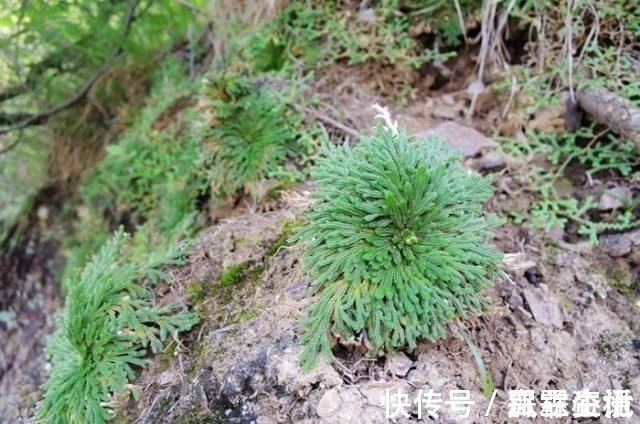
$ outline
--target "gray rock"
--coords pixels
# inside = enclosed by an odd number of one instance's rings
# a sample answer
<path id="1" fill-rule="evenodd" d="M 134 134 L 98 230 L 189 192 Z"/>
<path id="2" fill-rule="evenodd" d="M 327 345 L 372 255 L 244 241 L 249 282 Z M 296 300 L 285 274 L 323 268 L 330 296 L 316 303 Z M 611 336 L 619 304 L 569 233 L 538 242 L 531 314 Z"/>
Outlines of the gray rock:
<path id="1" fill-rule="evenodd" d="M 609 288 L 608 280 L 602 275 L 597 273 L 590 272 L 586 270 L 580 269 L 576 269 L 576 280 L 580 283 L 585 285 L 595 293 L 602 299 L 606 299 Z"/>
<path id="2" fill-rule="evenodd" d="M 340 408 L 342 401 L 340 395 L 336 389 L 330 389 L 323 395 L 318 404 L 316 413 L 321 417 L 328 417 L 336 413 Z"/>
<path id="3" fill-rule="evenodd" d="M 542 296 L 532 290 L 525 289 L 523 292 L 524 299 L 527 305 L 529 310 L 536 321 L 544 325 L 558 328 L 562 328 L 563 324 L 561 305 L 556 301 L 545 300 Z"/>
<path id="4" fill-rule="evenodd" d="M 631 190 L 625 187 L 619 186 L 610 189 L 604 192 L 600 198 L 599 204 L 599 208 L 601 211 L 614 210 L 618 209 L 622 207 L 631 200 L 632 196 Z"/>
<path id="5" fill-rule="evenodd" d="M 159 374 L 157 378 L 157 383 L 162 386 L 166 385 L 173 384 L 177 381 L 177 374 L 169 370 L 168 370 Z"/>
<path id="6" fill-rule="evenodd" d="M 475 167 L 480 170 L 492 170 L 504 168 L 507 164 L 503 155 L 496 151 L 490 151 L 478 159 L 475 163 Z"/>
<path id="7" fill-rule="evenodd" d="M 490 138 L 485 136 L 476 130 L 472 128 L 461 125 L 455 122 L 449 121 L 440 124 L 426 131 L 416 134 L 419 137 L 426 137 L 434 135 L 439 135 L 445 139 L 451 147 L 460 149 L 464 157 L 472 157 L 477 155 L 484 149 L 493 149 L 497 147 L 497 143 Z"/>
<path id="8" fill-rule="evenodd" d="M 624 233 L 618 234 L 606 235 L 601 237 L 602 245 L 610 256 L 615 257 L 620 257 L 628 255 L 632 250 L 634 246 L 640 246 L 640 230 L 635 230 Z"/>
<path id="9" fill-rule="evenodd" d="M 405 377 L 413 365 L 413 361 L 407 357 L 404 353 L 399 352 L 394 355 L 388 359 L 388 368 L 391 373 L 399 377 Z"/>

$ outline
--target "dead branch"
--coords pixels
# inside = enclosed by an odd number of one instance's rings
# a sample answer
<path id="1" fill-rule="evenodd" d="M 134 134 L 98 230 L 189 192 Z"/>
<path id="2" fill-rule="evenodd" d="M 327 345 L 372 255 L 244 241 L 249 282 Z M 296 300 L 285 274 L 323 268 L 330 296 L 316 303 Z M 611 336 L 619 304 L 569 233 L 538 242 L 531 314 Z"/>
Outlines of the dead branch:
<path id="1" fill-rule="evenodd" d="M 626 138 L 632 139 L 640 150 L 640 109 L 629 101 L 623 98 L 603 87 L 596 88 L 582 89 L 577 92 L 577 99 L 580 106 L 585 112 L 598 122 L 608 126 L 615 132 Z"/>
<path id="2" fill-rule="evenodd" d="M 357 130 L 339 122 L 331 117 L 320 112 L 312 108 L 307 107 L 303 107 L 299 105 L 295 104 L 294 107 L 298 112 L 305 113 L 309 113 L 313 115 L 320 121 L 332 126 L 357 139 L 361 136 Z"/>

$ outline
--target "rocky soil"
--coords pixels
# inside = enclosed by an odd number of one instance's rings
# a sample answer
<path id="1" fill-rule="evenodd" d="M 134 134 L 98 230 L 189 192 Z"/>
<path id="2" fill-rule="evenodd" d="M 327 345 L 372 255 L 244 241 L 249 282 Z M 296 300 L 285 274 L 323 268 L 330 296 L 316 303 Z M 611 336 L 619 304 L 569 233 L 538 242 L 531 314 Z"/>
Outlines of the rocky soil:
<path id="1" fill-rule="evenodd" d="M 415 351 L 374 358 L 366 357 L 362 341 L 336 341 L 335 352 L 338 360 L 332 364 L 322 363 L 313 373 L 303 374 L 298 367 L 300 326 L 298 321 L 309 302 L 307 277 L 300 271 L 300 251 L 288 245 L 285 237 L 304 211 L 309 194 L 303 189 L 287 194 L 275 212 L 250 212 L 221 222 L 202 233 L 194 247 L 187 267 L 178 271 L 171 287 L 158 295 L 167 299 L 186 298 L 203 316 L 203 324 L 181 340 L 174 342 L 135 383 L 142 395 L 139 402 L 126 398 L 123 422 L 152 423 L 385 423 L 385 391 L 409 393 L 412 400 L 420 389 L 432 389 L 447 398 L 449 390 L 470 390 L 473 403 L 470 416 L 464 419 L 445 405 L 438 411 L 439 418 L 421 418 L 426 422 L 457 423 L 489 423 L 518 422 L 507 418 L 509 389 L 565 389 L 570 395 L 577 390 L 631 389 L 632 393 L 640 393 L 640 310 L 617 291 L 615 287 L 632 283 L 640 255 L 640 231 L 607 237 L 598 249 L 584 244 L 553 243 L 525 226 L 504 225 L 496 235 L 496 244 L 505 254 L 505 275 L 491 290 L 492 310 L 478 317 L 453 325 L 449 339 L 437 344 L 424 344 Z M 495 387 L 496 397 L 488 417 L 484 415 L 490 399 L 483 394 L 479 366 L 462 334 L 469 334 Z M 486 149 L 468 152 L 468 163 L 478 169 L 486 162 L 503 169 L 509 161 Z M 239 263 L 245 271 L 235 287 L 221 287 L 220 276 Z M 515 199 L 499 189 L 488 209 L 496 211 Z M 395 422 L 418 422 L 416 406 L 411 407 L 411 418 L 401 418 Z M 570 422 L 570 420 L 538 418 L 535 422 Z M 637 395 L 633 407 L 637 418 L 640 414 L 640 400 Z M 498 188 L 509 172 L 503 172 L 495 184 Z"/>
<path id="2" fill-rule="evenodd" d="M 334 352 L 338 360 L 331 364 L 321 363 L 315 371 L 305 375 L 298 367 L 300 319 L 310 302 L 308 277 L 300 271 L 301 252 L 286 241 L 292 230 L 301 220 L 313 187 L 308 184 L 283 194 L 282 200 L 257 208 L 244 205 L 223 214 L 228 217 L 200 233 L 185 267 L 173 270 L 174 280 L 155 289 L 158 302 L 184 301 L 200 313 L 203 323 L 171 343 L 114 403 L 120 413 L 115 423 L 386 423 L 385 398 L 387 391 L 409 393 L 412 400 L 419 389 L 432 389 L 447 398 L 450 390 L 469 390 L 473 403 L 469 418 L 461 418 L 447 405 L 438 410 L 439 416 L 418 420 L 415 406 L 410 407 L 410 417 L 395 422 L 484 423 L 519 422 L 507 418 L 509 389 L 565 389 L 570 395 L 577 390 L 630 389 L 635 396 L 634 417 L 626 422 L 640 422 L 640 307 L 622 294 L 638 282 L 640 265 L 640 231 L 604 236 L 599 247 L 567 242 L 562 236 L 547 235 L 526 225 L 505 224 L 496 233 L 495 244 L 505 254 L 504 275 L 488 293 L 494 305 L 486 313 L 452 325 L 449 338 L 437 344 L 424 344 L 412 352 L 401 352 L 393 356 L 368 357 L 364 340 L 336 340 Z M 524 166 L 500 153 L 495 142 L 478 131 L 452 123 L 463 114 L 462 102 L 443 95 L 412 104 L 396 114 L 402 125 L 418 135 L 437 130 L 464 153 L 464 163 L 476 172 L 495 172 L 496 193 L 487 210 L 505 215 L 532 200 L 510 177 Z M 0 367 L 0 423 L 29 423 L 47 367 L 41 348 L 50 331 L 57 300 L 43 308 L 25 298 L 23 304 L 40 313 L 20 328 L 8 327 L 0 318 L 0 337 L 13 340 L 13 371 Z M 347 77 L 333 92 L 326 91 L 343 123 L 363 134 L 372 126 L 373 111 L 368 107 L 381 99 L 355 90 Z M 482 365 L 490 376 L 496 396 L 488 416 L 484 415 L 490 398 L 482 392 L 493 387 L 480 375 Z M 490 125 L 486 117 L 471 124 L 486 134 Z M 344 131 L 327 125 L 327 133 L 344 136 Z M 572 421 L 538 418 L 535 423 Z"/>

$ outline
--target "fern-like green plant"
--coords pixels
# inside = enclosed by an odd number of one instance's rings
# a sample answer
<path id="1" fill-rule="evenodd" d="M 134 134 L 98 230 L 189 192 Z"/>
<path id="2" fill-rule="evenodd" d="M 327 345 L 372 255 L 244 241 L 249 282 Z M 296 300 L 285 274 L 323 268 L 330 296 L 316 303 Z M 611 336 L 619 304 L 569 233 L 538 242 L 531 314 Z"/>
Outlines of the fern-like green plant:
<path id="1" fill-rule="evenodd" d="M 255 199 L 258 195 L 258 183 L 265 179 L 279 179 L 287 175 L 285 167 L 287 160 L 300 160 L 309 146 L 296 132 L 295 124 L 301 120 L 289 107 L 284 100 L 268 87 L 255 84 L 248 78 L 233 74 L 224 77 L 213 83 L 210 90 L 214 96 L 212 103 L 218 123 L 208 131 L 210 164 L 207 180 L 215 198 L 224 199 L 234 195 L 241 190 Z"/>
<path id="2" fill-rule="evenodd" d="M 379 126 L 374 135 L 355 146 L 325 146 L 312 174 L 319 185 L 306 224 L 293 238 L 305 247 L 304 264 L 311 275 L 317 299 L 304 320 L 302 363 L 305 370 L 312 369 L 320 352 L 329 360 L 332 356 L 328 333 L 336 332 L 346 339 L 363 332 L 372 344 L 374 353 L 384 349 L 390 352 L 403 347 L 413 349 L 421 338 L 433 341 L 446 335 L 445 325 L 456 318 L 483 310 L 489 304 L 480 291 L 491 282 L 501 257 L 490 244 L 491 231 L 498 223 L 496 217 L 483 214 L 483 203 L 493 194 L 490 179 L 475 175 L 461 166 L 458 151 L 453 151 L 438 137 L 416 140 L 389 128 Z"/>
<path id="3" fill-rule="evenodd" d="M 124 390 L 127 382 L 135 377 L 134 367 L 143 366 L 149 361 L 145 358 L 149 349 L 154 352 L 160 351 L 166 338 L 192 327 L 198 320 L 196 314 L 178 311 L 176 305 L 154 306 L 151 291 L 142 281 L 147 280 L 153 283 L 169 277 L 160 268 L 181 263 L 182 248 L 163 255 L 151 255 L 145 263 L 134 263 L 126 258 L 127 237 L 120 229 L 92 259 L 80 274 L 67 283 L 68 291 L 65 307 L 58 319 L 58 328 L 51 340 L 47 349 L 52 361 L 52 370 L 48 381 L 43 385 L 44 397 L 38 406 L 37 418 L 41 423 L 61 424 L 100 424 L 113 417 L 113 410 L 108 406 L 113 394 Z"/>

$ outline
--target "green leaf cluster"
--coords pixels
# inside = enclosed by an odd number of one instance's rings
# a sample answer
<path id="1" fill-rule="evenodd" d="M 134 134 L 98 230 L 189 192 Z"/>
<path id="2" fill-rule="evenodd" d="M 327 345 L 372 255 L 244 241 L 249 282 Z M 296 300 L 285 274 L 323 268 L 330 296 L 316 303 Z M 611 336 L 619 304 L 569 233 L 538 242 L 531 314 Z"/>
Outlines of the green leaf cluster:
<path id="1" fill-rule="evenodd" d="M 135 377 L 135 368 L 146 365 L 148 349 L 155 353 L 161 350 L 163 341 L 181 331 L 187 330 L 199 321 L 195 314 L 181 311 L 177 305 L 154 306 L 152 291 L 142 282 L 147 281 L 153 283 L 170 278 L 161 268 L 171 265 L 181 264 L 182 247 L 166 253 L 151 255 L 145 262 L 132 262 L 127 256 L 127 236 L 120 230 L 107 242 L 81 273 L 66 284 L 69 291 L 64 309 L 58 319 L 58 328 L 47 347 L 52 363 L 51 376 L 43 386 L 44 396 L 38 406 L 37 419 L 42 423 L 99 424 L 113 417 L 113 410 L 108 406 L 113 394 L 124 390 L 127 382 Z"/>
<path id="2" fill-rule="evenodd" d="M 316 68 L 342 62 L 352 65 L 374 62 L 379 62 L 384 65 L 399 65 L 418 68 L 425 60 L 419 42 L 410 35 L 410 18 L 401 11 L 399 0 L 385 0 L 377 3 L 366 12 L 362 13 L 334 0 L 309 2 L 293 1 L 270 23 L 261 31 L 256 33 L 249 44 L 248 55 L 256 71 L 268 71 L 283 69 L 291 58 L 301 59 L 309 68 Z"/>
<path id="3" fill-rule="evenodd" d="M 288 105 L 287 101 L 266 83 L 262 84 L 250 78 L 234 73 L 227 73 L 212 81 L 206 91 L 210 93 L 210 97 L 215 123 L 205 131 L 205 153 L 207 157 L 207 180 L 214 198 L 224 200 L 242 192 L 257 200 L 260 196 L 259 183 L 266 179 L 278 180 L 291 177 L 312 147 L 309 139 L 298 131 L 302 122 L 302 117 Z"/>
<path id="4" fill-rule="evenodd" d="M 554 228 L 570 230 L 569 224 L 574 225 L 577 233 L 587 238 L 592 245 L 598 244 L 599 235 L 606 232 L 623 231 L 640 226 L 640 220 L 637 213 L 638 201 L 634 199 L 618 210 L 608 214 L 603 214 L 598 209 L 598 201 L 592 194 L 577 197 L 573 194 L 571 179 L 567 178 L 566 170 L 570 168 L 574 178 L 579 176 L 588 180 L 610 173 L 620 178 L 628 178 L 632 181 L 637 181 L 640 177 L 638 170 L 640 163 L 635 144 L 630 140 L 621 140 L 614 134 L 600 135 L 596 134 L 595 127 L 582 127 L 575 131 L 561 134 L 529 131 L 525 143 L 520 140 L 497 137 L 502 143 L 502 148 L 511 156 L 528 163 L 526 172 L 518 173 L 515 178 L 517 182 L 528 188 L 536 197 L 527 210 L 511 214 L 519 221 L 528 218 L 534 227 L 544 229 L 548 231 Z"/>
<path id="5" fill-rule="evenodd" d="M 0 54 L 10 67 L 7 77 L 11 86 L 24 85 L 38 99 L 53 101 L 64 100 L 82 85 L 86 79 L 120 47 L 127 56 L 140 63 L 151 63 L 156 53 L 184 35 L 189 27 L 196 28 L 202 26 L 193 10 L 202 2 L 192 1 L 192 8 L 171 0 L 154 0 L 99 1 L 89 0 L 59 1 L 35 0 L 30 2 L 14 1 L 4 2 L 0 12 L 0 32 L 4 34 L 0 41 Z M 128 12 L 133 14 L 130 26 L 126 26 Z M 0 77 L 0 88 L 4 81 Z"/>
<path id="6" fill-rule="evenodd" d="M 390 352 L 405 347 L 413 349 L 422 338 L 433 341 L 446 335 L 445 326 L 457 317 L 464 317 L 482 310 L 488 304 L 480 291 L 491 282 L 501 258 L 494 250 L 490 242 L 492 230 L 498 223 L 497 218 L 483 214 L 483 204 L 493 194 L 490 179 L 472 174 L 460 165 L 458 151 L 453 151 L 439 138 L 417 140 L 379 126 L 374 135 L 354 146 L 325 146 L 312 173 L 318 185 L 306 225 L 293 237 L 305 247 L 304 263 L 312 278 L 313 290 L 317 297 L 304 322 L 302 364 L 305 369 L 313 368 L 318 353 L 333 358 L 327 333 L 334 332 L 347 339 L 361 332 L 372 342 L 374 353 L 382 349 Z"/>
<path id="7" fill-rule="evenodd" d="M 188 108 L 183 111 L 183 121 L 169 114 L 176 105 L 189 100 L 195 91 L 194 84 L 186 78 L 184 67 L 175 61 L 167 60 L 153 76 L 152 89 L 146 105 L 131 117 L 129 125 L 114 143 L 105 148 L 106 154 L 80 185 L 79 211 L 73 235 L 65 240 L 64 245 L 69 257 L 63 275 L 63 280 L 67 280 L 86 264 L 88 259 L 100 248 L 112 231 L 122 224 L 132 231 L 137 230 L 133 241 L 138 253 L 143 256 L 145 251 L 164 247 L 189 235 L 197 209 L 196 202 L 201 193 L 203 170 L 196 165 L 202 162 L 201 138 L 191 124 L 195 119 L 195 112 Z M 166 124 L 159 125 L 166 114 Z"/>

